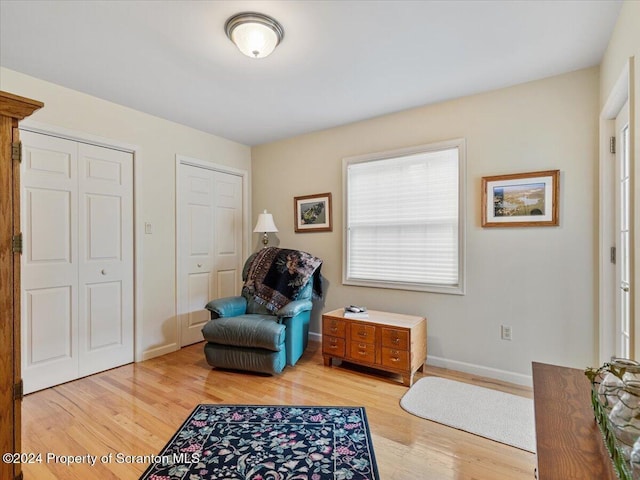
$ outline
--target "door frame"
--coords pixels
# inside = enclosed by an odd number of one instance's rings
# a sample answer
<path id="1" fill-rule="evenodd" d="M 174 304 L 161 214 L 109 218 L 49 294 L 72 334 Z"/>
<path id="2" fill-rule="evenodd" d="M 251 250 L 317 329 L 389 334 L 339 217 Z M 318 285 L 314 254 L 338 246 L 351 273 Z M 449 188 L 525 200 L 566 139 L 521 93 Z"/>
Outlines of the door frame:
<path id="1" fill-rule="evenodd" d="M 133 164 L 133 290 L 134 362 L 143 361 L 142 332 L 143 322 L 137 320 L 143 318 L 142 286 L 143 272 L 142 258 L 144 258 L 142 241 L 144 232 L 143 227 L 138 221 L 142 216 L 140 211 L 141 203 L 138 198 L 141 180 L 141 148 L 137 145 L 111 139 L 52 125 L 28 120 L 20 122 L 20 130 L 47 135 L 64 139 L 88 144 L 117 150 L 132 154 Z"/>
<path id="2" fill-rule="evenodd" d="M 249 201 L 250 201 L 249 182 L 249 171 L 238 169 L 233 167 L 199 159 L 176 153 L 175 170 L 175 240 L 176 244 L 175 259 L 175 275 L 176 281 L 175 310 L 176 314 L 175 319 L 175 323 L 177 334 L 177 349 L 181 349 L 182 337 L 180 311 L 180 300 L 179 293 L 181 290 L 180 265 L 181 238 L 178 227 L 181 223 L 181 211 L 179 203 L 181 197 L 180 176 L 180 169 L 181 165 L 186 165 L 241 177 L 242 183 L 242 258 L 246 259 L 248 255 L 250 242 Z"/>
<path id="3" fill-rule="evenodd" d="M 610 259 L 610 247 L 617 245 L 617 235 L 615 231 L 615 188 L 616 156 L 610 152 L 609 142 L 611 137 L 616 136 L 615 120 L 627 101 L 631 104 L 632 98 L 630 88 L 632 84 L 633 58 L 632 56 L 625 65 L 602 109 L 599 120 L 599 203 L 598 228 L 598 281 L 597 356 L 600 364 L 610 361 L 616 350 L 616 320 L 615 316 L 616 300 L 616 292 L 615 288 L 616 272 L 615 266 Z M 632 341 L 631 354 L 635 355 L 633 345 L 639 348 L 638 338 L 640 328 L 635 328 L 636 323 L 634 301 L 640 291 L 635 281 L 631 298 L 630 311 Z M 632 190 L 630 204 L 631 251 L 635 249 L 635 198 Z M 630 169 L 633 190 L 636 178 L 633 156 L 632 155 Z M 630 276 L 635 279 L 635 260 L 632 256 L 630 260 Z"/>

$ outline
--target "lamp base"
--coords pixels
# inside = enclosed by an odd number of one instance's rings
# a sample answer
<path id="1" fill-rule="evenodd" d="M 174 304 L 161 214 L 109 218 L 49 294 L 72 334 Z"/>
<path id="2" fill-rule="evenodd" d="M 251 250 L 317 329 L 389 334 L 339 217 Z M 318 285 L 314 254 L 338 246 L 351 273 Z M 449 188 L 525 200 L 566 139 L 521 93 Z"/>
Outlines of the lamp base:
<path id="1" fill-rule="evenodd" d="M 268 234 L 266 231 L 263 235 L 262 244 L 263 242 L 263 248 L 267 248 L 269 239 L 268 238 Z"/>

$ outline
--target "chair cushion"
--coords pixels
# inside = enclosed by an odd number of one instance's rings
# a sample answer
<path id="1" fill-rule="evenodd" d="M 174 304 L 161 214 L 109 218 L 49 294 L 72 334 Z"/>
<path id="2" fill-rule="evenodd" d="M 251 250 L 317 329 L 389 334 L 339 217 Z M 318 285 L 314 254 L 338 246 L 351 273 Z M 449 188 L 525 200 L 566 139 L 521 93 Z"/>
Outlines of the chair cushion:
<path id="1" fill-rule="evenodd" d="M 259 303 L 255 301 L 255 298 L 251 295 L 247 295 L 242 298 L 245 298 L 247 306 L 246 307 L 246 314 L 257 314 L 266 316 L 275 315 L 267 309 L 264 305 Z"/>
<path id="2" fill-rule="evenodd" d="M 269 315 L 257 315 L 247 314 L 234 317 L 213 319 L 206 323 L 202 330 L 205 340 L 216 344 L 265 349 L 273 351 L 281 351 L 284 347 L 286 326 L 276 322 L 276 317 Z"/>
<path id="3" fill-rule="evenodd" d="M 286 362 L 286 353 L 283 351 L 276 352 L 257 348 L 245 348 L 222 345 L 211 343 L 206 343 L 204 349 L 206 360 L 209 365 L 218 368 L 234 369 L 271 374 L 278 374 L 284 369 Z"/>

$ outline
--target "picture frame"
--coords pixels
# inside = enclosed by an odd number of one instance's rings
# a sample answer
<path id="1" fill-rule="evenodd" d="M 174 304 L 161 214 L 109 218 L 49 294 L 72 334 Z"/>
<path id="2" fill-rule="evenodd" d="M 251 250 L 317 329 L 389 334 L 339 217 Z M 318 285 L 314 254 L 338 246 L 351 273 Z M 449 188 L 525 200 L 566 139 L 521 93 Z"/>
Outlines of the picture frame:
<path id="1" fill-rule="evenodd" d="M 548 170 L 534 172 L 482 177 L 482 227 L 522 227 L 559 226 L 559 210 L 560 170 Z"/>
<path id="2" fill-rule="evenodd" d="M 296 233 L 313 232 L 332 231 L 332 194 L 330 192 L 318 194 L 294 197 L 294 224 Z"/>

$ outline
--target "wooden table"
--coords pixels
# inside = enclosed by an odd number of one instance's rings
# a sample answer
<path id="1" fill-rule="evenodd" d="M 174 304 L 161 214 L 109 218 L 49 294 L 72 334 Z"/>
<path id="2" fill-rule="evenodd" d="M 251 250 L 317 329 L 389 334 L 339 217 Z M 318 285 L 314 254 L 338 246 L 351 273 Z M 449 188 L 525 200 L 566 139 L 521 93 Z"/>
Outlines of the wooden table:
<path id="1" fill-rule="evenodd" d="M 423 369 L 426 358 L 426 321 L 424 317 L 406 315 L 377 311 L 368 311 L 368 318 L 353 318 L 345 317 L 343 308 L 322 315 L 322 343 L 324 364 L 330 367 L 333 358 L 403 375 L 402 380 L 405 385 L 411 386 L 415 372 Z"/>
<path id="2" fill-rule="evenodd" d="M 591 402 L 591 384 L 582 370 L 533 362 L 532 366 L 538 467 L 536 476 L 540 480 L 613 480 L 617 479 L 608 451 L 605 446 L 599 427 L 596 422 Z"/>

